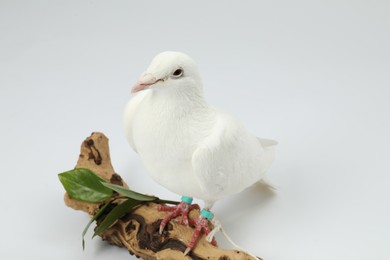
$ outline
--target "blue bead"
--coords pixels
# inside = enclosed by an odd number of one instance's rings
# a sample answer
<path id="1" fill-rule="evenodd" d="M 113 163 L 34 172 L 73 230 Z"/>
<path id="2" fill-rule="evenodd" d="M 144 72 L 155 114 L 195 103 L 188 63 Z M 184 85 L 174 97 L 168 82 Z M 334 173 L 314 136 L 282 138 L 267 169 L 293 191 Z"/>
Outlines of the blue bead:
<path id="1" fill-rule="evenodd" d="M 182 196 L 181 200 L 186 203 L 189 204 L 191 204 L 193 200 L 193 198 L 185 196 Z"/>
<path id="2" fill-rule="evenodd" d="M 214 216 L 215 215 L 211 212 L 205 209 L 202 209 L 201 214 L 201 216 L 209 220 L 211 220 Z"/>

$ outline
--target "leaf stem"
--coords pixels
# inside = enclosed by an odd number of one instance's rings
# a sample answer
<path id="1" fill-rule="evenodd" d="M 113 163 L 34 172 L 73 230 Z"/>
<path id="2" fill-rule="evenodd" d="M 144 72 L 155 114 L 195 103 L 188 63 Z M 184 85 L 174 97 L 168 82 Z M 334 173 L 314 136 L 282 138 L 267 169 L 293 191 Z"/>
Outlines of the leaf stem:
<path id="1" fill-rule="evenodd" d="M 180 202 L 177 201 L 167 200 L 157 198 L 154 202 L 158 203 L 162 203 L 171 204 L 178 205 Z"/>

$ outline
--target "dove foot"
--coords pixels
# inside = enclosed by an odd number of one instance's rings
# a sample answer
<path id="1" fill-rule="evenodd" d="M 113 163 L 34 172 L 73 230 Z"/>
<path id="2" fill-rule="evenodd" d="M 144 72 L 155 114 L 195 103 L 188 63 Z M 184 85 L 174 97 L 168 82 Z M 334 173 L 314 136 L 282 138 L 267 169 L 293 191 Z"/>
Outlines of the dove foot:
<path id="1" fill-rule="evenodd" d="M 195 246 L 200 236 L 202 231 L 206 235 L 210 234 L 209 222 L 213 217 L 213 213 L 205 209 L 201 210 L 201 214 L 197 220 L 189 220 L 190 225 L 195 227 L 195 230 L 191 240 L 186 249 L 183 255 L 187 255 Z M 217 243 L 214 237 L 213 237 L 211 241 L 211 245 L 217 246 Z"/>
<path id="2" fill-rule="evenodd" d="M 165 211 L 172 212 L 161 221 L 160 226 L 159 232 L 161 235 L 165 227 L 170 220 L 175 218 L 181 215 L 182 217 L 180 221 L 178 221 L 178 223 L 188 225 L 189 223 L 188 215 L 191 210 L 195 209 L 199 209 L 199 205 L 195 204 L 191 204 L 192 202 L 192 198 L 183 196 L 181 202 L 177 205 L 172 207 L 170 206 L 166 206 L 160 205 L 156 208 L 160 211 Z"/>

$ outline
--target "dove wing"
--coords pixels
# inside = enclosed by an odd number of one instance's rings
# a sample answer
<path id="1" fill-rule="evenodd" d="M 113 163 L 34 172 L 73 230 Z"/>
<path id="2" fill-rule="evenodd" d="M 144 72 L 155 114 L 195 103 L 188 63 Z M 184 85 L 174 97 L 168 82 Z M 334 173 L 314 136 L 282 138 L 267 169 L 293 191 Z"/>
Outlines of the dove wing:
<path id="1" fill-rule="evenodd" d="M 257 181 L 260 173 L 259 166 L 260 160 L 263 150 L 258 140 L 247 132 L 237 119 L 230 115 L 221 113 L 218 117 L 214 125 L 212 133 L 206 138 L 194 152 L 192 158 L 192 162 L 193 170 L 198 180 L 202 190 L 205 194 L 211 197 L 221 197 L 227 194 L 238 192 Z"/>

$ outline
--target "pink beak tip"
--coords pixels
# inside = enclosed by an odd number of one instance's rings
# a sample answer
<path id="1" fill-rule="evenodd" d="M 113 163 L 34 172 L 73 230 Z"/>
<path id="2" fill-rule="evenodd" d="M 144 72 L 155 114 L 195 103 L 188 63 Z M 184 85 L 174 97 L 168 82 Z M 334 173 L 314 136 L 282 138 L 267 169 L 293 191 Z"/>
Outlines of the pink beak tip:
<path id="1" fill-rule="evenodd" d="M 135 93 L 145 89 L 151 85 L 152 85 L 158 81 L 157 79 L 153 77 L 154 78 L 149 78 L 142 80 L 142 79 L 137 81 L 137 82 L 133 87 L 131 91 L 131 93 Z"/>

